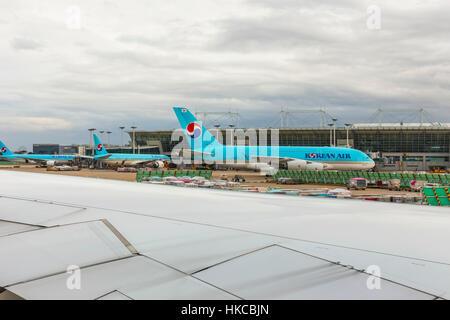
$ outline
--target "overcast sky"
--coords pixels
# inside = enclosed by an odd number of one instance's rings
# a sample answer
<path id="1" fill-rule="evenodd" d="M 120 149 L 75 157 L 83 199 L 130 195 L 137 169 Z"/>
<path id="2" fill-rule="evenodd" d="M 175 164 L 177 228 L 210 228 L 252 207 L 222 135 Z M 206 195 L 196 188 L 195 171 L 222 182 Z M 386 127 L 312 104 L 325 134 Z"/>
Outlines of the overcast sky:
<path id="1" fill-rule="evenodd" d="M 365 1 L 361 0 L 237 0 L 217 1 L 207 0 L 161 1 L 151 0 L 103 1 L 87 0 L 21 1 L 0 0 L 0 138 L 14 149 L 23 145 L 30 149 L 32 143 L 89 143 L 88 127 L 113 131 L 112 142 L 120 142 L 119 125 L 149 130 L 174 128 L 178 125 L 171 110 L 172 106 L 189 106 L 195 111 L 237 111 L 241 113 L 241 126 L 274 126 L 279 125 L 280 107 L 313 109 L 322 107 L 342 122 L 371 122 L 378 106 L 389 110 L 426 109 L 428 121 L 450 122 L 450 0 Z M 412 121 L 418 119 L 411 113 L 386 113 L 386 119 Z M 318 124 L 318 114 L 297 115 L 292 122 Z"/>

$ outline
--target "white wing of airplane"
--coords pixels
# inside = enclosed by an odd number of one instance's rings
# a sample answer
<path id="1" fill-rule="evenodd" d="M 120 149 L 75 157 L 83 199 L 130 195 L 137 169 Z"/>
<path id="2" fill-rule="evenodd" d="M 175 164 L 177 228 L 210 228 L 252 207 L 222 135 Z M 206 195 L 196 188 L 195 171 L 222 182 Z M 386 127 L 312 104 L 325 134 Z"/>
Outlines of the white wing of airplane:
<path id="1" fill-rule="evenodd" d="M 325 199 L 198 189 L 56 175 L 0 171 L 0 298 L 47 299 L 431 299 L 450 298 L 450 210 L 445 208 L 341 199 Z"/>
<path id="2" fill-rule="evenodd" d="M 28 156 L 26 157 L 21 157 L 18 159 L 23 159 L 29 161 L 33 162 L 31 163 L 40 164 L 45 164 L 43 165 L 47 164 L 48 161 L 53 161 L 50 159 L 37 159 L 32 157 L 28 157 Z"/>
<path id="3" fill-rule="evenodd" d="M 286 163 L 290 161 L 297 161 L 302 159 L 285 157 L 266 156 L 254 156 L 256 157 L 252 157 L 252 159 L 256 159 L 257 161 L 264 162 L 271 162 L 276 161 L 280 163 Z M 315 161 L 303 160 L 301 160 L 308 164 L 315 163 Z"/>
<path id="4" fill-rule="evenodd" d="M 93 157 L 89 157 L 90 159 L 101 160 L 106 160 L 112 156 L 112 154 L 105 154 L 107 155 Z"/>
<path id="5" fill-rule="evenodd" d="M 42 159 L 33 157 L 33 155 L 29 154 L 31 155 L 19 157 L 21 158 L 18 159 L 23 159 L 37 163 L 45 164 L 49 161 L 54 161 L 52 160 L 61 161 L 68 161 L 65 159 L 56 159 L 58 158 L 52 159 Z M 74 159 L 93 159 L 95 158 L 91 156 L 79 155 L 74 155 Z M 106 158 L 111 156 L 112 155 L 107 155 Z"/>
<path id="6" fill-rule="evenodd" d="M 184 154 L 191 155 L 196 155 L 207 156 L 211 156 L 212 154 L 213 153 L 204 152 L 191 149 L 184 148 L 180 150 L 179 155 L 186 155 Z"/>

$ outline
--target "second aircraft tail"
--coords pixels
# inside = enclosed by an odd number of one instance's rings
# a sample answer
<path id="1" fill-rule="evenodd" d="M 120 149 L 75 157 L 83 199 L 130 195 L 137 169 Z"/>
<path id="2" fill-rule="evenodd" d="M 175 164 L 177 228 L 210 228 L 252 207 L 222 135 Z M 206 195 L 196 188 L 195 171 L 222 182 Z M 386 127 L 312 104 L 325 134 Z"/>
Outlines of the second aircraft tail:
<path id="1" fill-rule="evenodd" d="M 94 140 L 95 146 L 94 151 L 95 149 L 95 155 L 98 156 L 103 156 L 108 155 L 108 153 L 100 140 L 96 134 L 94 134 Z"/>
<path id="2" fill-rule="evenodd" d="M 9 148 L 1 141 L 0 142 L 0 153 L 5 156 L 13 156 L 14 154 L 15 153 L 11 152 Z"/>

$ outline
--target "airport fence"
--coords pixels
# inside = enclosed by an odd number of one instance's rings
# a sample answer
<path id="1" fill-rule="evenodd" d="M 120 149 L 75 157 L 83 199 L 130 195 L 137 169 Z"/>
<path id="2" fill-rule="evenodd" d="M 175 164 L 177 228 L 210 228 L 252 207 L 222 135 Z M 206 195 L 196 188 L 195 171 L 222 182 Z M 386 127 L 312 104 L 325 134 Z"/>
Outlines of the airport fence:
<path id="1" fill-rule="evenodd" d="M 211 170 L 155 170 L 151 171 L 145 170 L 141 170 L 137 172 L 136 177 L 137 182 L 141 182 L 143 178 L 154 177 L 158 177 L 162 178 L 167 177 L 193 177 L 198 176 L 203 177 L 208 180 L 211 178 L 212 172 Z"/>
<path id="2" fill-rule="evenodd" d="M 300 183 L 329 184 L 346 185 L 351 178 L 365 178 L 371 183 L 381 185 L 386 184 L 388 180 L 396 179 L 400 180 L 401 186 L 403 188 L 410 188 L 410 182 L 414 180 L 419 181 L 425 181 L 428 183 L 438 184 L 444 186 L 450 186 L 450 174 L 406 173 L 378 172 L 345 171 L 322 171 L 300 170 L 278 170 L 273 176 L 274 181 L 278 182 L 280 178 L 291 178 Z"/>

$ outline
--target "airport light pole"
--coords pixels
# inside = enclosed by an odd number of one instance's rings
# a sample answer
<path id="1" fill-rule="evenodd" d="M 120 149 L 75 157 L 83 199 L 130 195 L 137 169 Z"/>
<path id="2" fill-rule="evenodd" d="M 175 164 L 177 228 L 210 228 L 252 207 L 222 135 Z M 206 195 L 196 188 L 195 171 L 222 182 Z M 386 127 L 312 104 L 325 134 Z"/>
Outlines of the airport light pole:
<path id="1" fill-rule="evenodd" d="M 121 130 L 121 145 L 123 148 L 123 131 L 125 127 L 126 126 L 121 126 L 119 127 Z"/>
<path id="2" fill-rule="evenodd" d="M 336 125 L 337 119 L 334 118 L 332 119 L 333 123 L 333 146 L 336 147 Z"/>
<path id="3" fill-rule="evenodd" d="M 346 128 L 346 142 L 347 148 L 350 148 L 349 141 L 349 129 L 351 125 L 352 127 L 352 124 L 348 123 L 345 124 Z"/>
<path id="4" fill-rule="evenodd" d="M 133 149 L 133 154 L 135 154 L 135 129 L 137 128 L 136 126 L 132 126 L 131 128 L 133 131 L 133 143 L 132 141 Z"/>
<path id="5" fill-rule="evenodd" d="M 109 131 L 106 131 L 106 132 L 108 136 L 108 146 L 110 146 L 110 134 L 113 132 Z"/>
<path id="6" fill-rule="evenodd" d="M 215 133 L 216 137 L 220 135 L 218 134 L 222 134 L 220 132 L 220 123 L 219 125 L 218 123 L 214 125 L 215 129 L 215 131 L 213 135 L 214 135 Z"/>
<path id="7" fill-rule="evenodd" d="M 330 147 L 334 146 L 333 145 L 332 138 L 332 128 L 333 124 L 328 124 L 329 127 L 330 125 Z"/>
<path id="8" fill-rule="evenodd" d="M 92 155 L 94 151 L 93 140 L 93 132 L 97 129 L 93 128 L 91 128 L 87 130 L 90 132 L 90 142 L 89 142 L 91 147 L 93 148 L 92 151 Z"/>

